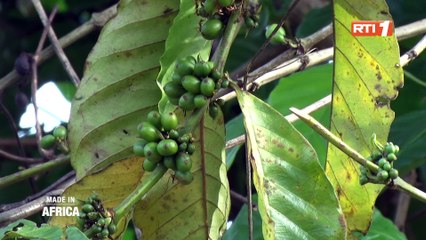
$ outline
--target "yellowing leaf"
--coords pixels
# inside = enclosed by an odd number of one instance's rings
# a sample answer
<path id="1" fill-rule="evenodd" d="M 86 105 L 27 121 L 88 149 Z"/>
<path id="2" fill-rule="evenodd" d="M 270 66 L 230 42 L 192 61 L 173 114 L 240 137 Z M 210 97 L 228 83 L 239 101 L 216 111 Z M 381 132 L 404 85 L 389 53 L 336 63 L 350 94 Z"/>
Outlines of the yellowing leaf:
<path id="1" fill-rule="evenodd" d="M 248 136 L 249 154 L 253 168 L 253 177 L 259 200 L 258 205 L 262 220 L 263 236 L 266 239 L 346 239 L 346 227 L 344 217 L 334 190 L 320 165 L 315 151 L 307 141 L 283 116 L 264 102 L 250 94 L 237 89 L 237 95 L 244 117 L 244 122 Z"/>
<path id="2" fill-rule="evenodd" d="M 385 0 L 373 0 L 369 1 L 359 0 L 352 1 L 346 0 L 335 0 L 334 5 L 335 47 L 335 61 L 331 124 L 331 131 L 346 143 L 365 156 L 369 156 L 374 148 L 370 144 L 370 137 L 375 132 L 380 142 L 386 142 L 389 131 L 390 125 L 394 118 L 394 112 L 390 109 L 389 102 L 397 97 L 398 93 L 396 89 L 403 85 L 402 69 L 399 65 L 399 49 L 395 35 L 387 37 L 378 36 L 366 37 L 354 37 L 351 33 L 351 23 L 355 20 L 392 20 Z M 367 232 L 370 222 L 375 201 L 383 186 L 368 184 L 363 186 L 359 185 L 359 166 L 334 146 L 328 146 L 326 173 L 336 189 L 350 232 L 356 231 Z"/>

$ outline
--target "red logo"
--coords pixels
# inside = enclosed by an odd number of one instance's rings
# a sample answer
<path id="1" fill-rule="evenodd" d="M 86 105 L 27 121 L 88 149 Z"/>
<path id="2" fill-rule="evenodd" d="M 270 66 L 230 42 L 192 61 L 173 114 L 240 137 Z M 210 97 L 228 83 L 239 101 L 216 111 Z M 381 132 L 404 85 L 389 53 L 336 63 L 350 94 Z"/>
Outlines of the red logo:
<path id="1" fill-rule="evenodd" d="M 393 32 L 393 22 L 391 21 L 353 21 L 351 27 L 351 31 L 353 36 L 392 36 Z"/>

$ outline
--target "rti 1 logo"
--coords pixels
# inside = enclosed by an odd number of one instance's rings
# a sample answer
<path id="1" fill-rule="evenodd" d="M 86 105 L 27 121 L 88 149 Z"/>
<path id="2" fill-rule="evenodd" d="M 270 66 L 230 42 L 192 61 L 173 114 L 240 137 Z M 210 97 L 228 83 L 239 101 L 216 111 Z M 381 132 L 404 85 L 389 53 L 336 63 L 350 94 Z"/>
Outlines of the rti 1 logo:
<path id="1" fill-rule="evenodd" d="M 393 22 L 391 21 L 353 21 L 352 24 L 351 29 L 353 37 L 354 36 L 392 36 L 393 32 Z"/>

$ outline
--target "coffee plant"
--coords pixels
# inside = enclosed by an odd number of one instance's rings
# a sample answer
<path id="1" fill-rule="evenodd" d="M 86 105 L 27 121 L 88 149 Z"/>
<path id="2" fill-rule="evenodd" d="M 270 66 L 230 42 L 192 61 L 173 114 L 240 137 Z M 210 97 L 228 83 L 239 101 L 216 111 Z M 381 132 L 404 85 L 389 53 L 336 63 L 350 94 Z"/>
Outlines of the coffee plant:
<path id="1" fill-rule="evenodd" d="M 72 96 L 70 121 L 45 133 L 36 117 L 34 158 L 27 158 L 24 151 L 19 157 L 0 150 L 0 155 L 24 162 L 22 171 L 0 178 L 0 189 L 29 178 L 31 187 L 43 173 L 61 165 L 72 165 L 62 180 L 22 202 L 0 205 L 0 239 L 315 239 L 407 239 L 403 232 L 406 220 L 410 198 L 424 205 L 426 194 L 417 174 L 424 175 L 425 141 L 424 109 L 417 115 L 399 115 L 397 96 L 401 93 L 404 100 L 404 74 L 419 85 L 426 85 L 406 70 L 409 61 L 417 61 L 426 44 L 424 39 L 415 42 L 416 46 L 404 54 L 401 40 L 424 34 L 426 30 L 424 20 L 396 28 L 388 4 L 383 0 L 334 0 L 326 6 L 319 0 L 308 14 L 301 1 L 209 0 L 122 0 L 115 6 L 93 16 L 86 26 L 102 26 L 99 37 L 86 60 L 81 82 L 63 53 L 64 41 L 57 43 L 49 27 L 55 24 L 56 8 L 49 5 L 50 21 L 38 0 L 32 0 L 33 5 L 45 26 L 43 31 L 55 45 L 55 51 L 76 86 Z M 38 64 L 44 61 L 43 36 L 35 54 L 21 54 L 15 63 L 15 77 L 30 78 L 33 105 L 37 105 Z M 383 202 L 395 209 L 395 224 L 381 214 L 379 208 L 389 217 Z M 24 219 L 39 211 L 47 222 L 40 224 Z M 22 79 L 16 99 L 26 99 Z M 12 78 L 8 76 L 0 89 L 4 89 Z M 386 200 L 388 196 L 398 199 L 399 204 Z M 2 112 L 7 113 L 1 100 Z"/>

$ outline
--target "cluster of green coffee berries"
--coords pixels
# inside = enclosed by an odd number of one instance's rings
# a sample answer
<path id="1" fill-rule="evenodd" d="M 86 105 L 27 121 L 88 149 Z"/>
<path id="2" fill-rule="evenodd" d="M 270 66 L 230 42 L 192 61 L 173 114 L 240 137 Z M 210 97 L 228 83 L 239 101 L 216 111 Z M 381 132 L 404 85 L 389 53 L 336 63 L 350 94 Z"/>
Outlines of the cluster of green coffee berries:
<path id="1" fill-rule="evenodd" d="M 192 164 L 191 156 L 196 150 L 191 134 L 180 134 L 177 128 L 178 126 L 178 119 L 174 112 L 162 114 L 156 111 L 151 111 L 147 116 L 147 121 L 141 123 L 138 127 L 138 133 L 141 139 L 136 142 L 133 146 L 133 151 L 135 155 L 145 157 L 143 164 L 144 171 L 152 172 L 159 164 L 162 164 L 168 168 L 173 170 L 176 179 L 185 184 L 189 184 L 193 180 L 193 176 L 191 172 Z"/>
<path id="2" fill-rule="evenodd" d="M 169 99 L 169 102 L 180 107 L 184 110 L 188 111 L 203 107 L 208 103 L 210 98 L 214 95 L 217 90 L 221 88 L 227 88 L 229 84 L 229 80 L 223 77 L 221 73 L 215 69 L 214 63 L 209 61 L 207 62 L 196 60 L 192 55 L 178 60 L 171 80 L 164 86 L 164 90 Z"/>
<path id="3" fill-rule="evenodd" d="M 67 135 L 67 130 L 63 125 L 59 126 L 54 129 L 52 134 L 48 134 L 42 137 L 40 142 L 41 148 L 46 149 L 52 149 L 56 147 L 56 148 L 62 152 L 66 153 L 69 151 L 67 141 L 66 139 Z"/>
<path id="4" fill-rule="evenodd" d="M 77 220 L 79 226 L 87 237 L 96 240 L 104 239 L 108 237 L 112 239 L 110 236 L 116 232 L 117 228 L 113 221 L 110 213 L 106 210 L 105 210 L 99 197 L 95 194 L 91 194 L 88 198 L 84 203 L 81 209 L 80 214 Z"/>
<path id="5" fill-rule="evenodd" d="M 232 5 L 234 4 L 234 0 L 205 0 L 201 2 L 201 6 L 197 10 L 197 14 L 207 19 L 202 21 L 200 25 L 200 31 L 203 37 L 208 40 L 213 40 L 219 37 L 223 30 L 224 26 L 227 22 L 229 15 L 229 10 L 227 9 L 232 9 Z"/>
<path id="6" fill-rule="evenodd" d="M 399 147 L 391 142 L 386 143 L 384 147 L 376 142 L 375 144 L 379 151 L 375 151 L 372 155 L 367 158 L 367 160 L 371 161 L 380 167 L 378 171 L 375 175 L 367 168 L 363 166 L 360 167 L 360 184 L 363 185 L 369 182 L 388 184 L 392 180 L 398 178 L 398 170 L 393 168 L 393 164 L 397 159 L 396 155 L 399 151 Z"/>

